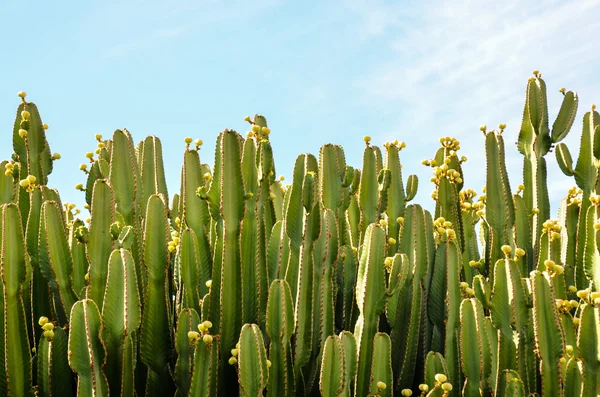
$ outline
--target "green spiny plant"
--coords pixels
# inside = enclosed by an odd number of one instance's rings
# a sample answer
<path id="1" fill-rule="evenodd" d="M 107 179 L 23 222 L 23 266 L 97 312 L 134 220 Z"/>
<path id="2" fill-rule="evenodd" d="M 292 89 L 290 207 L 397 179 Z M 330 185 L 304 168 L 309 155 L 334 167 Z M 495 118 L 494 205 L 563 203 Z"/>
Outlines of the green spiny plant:
<path id="1" fill-rule="evenodd" d="M 506 168 L 505 124 L 492 132 L 483 127 L 487 183 L 481 196 L 466 186 L 458 140 L 444 136 L 432 159 L 422 162 L 433 171 L 432 212 L 413 202 L 419 183 L 414 174 L 404 180 L 400 154 L 406 145 L 398 140 L 375 147 L 367 135 L 361 168 L 348 165 L 341 145 L 323 144 L 317 156 L 302 153 L 295 162 L 291 184 L 284 186 L 276 174 L 270 129 L 264 116 L 246 117 L 251 129 L 246 136 L 227 129 L 218 134 L 213 167 L 201 161 L 202 141 L 186 137 L 179 191 L 169 199 L 160 138 L 150 136 L 136 145 L 127 129 L 116 130 L 108 140 L 96 134 L 97 147 L 80 167 L 87 181 L 75 185 L 84 195 L 90 218 L 84 220 L 74 204 L 62 203 L 59 192 L 48 186 L 53 165 L 61 156 L 50 151 L 47 129 L 36 106 L 21 96 L 14 127 L 12 159 L 1 162 L 0 189 L 0 276 L 2 283 L 0 329 L 0 396 L 84 396 L 133 395 L 164 396 L 412 396 L 596 396 L 600 387 L 600 274 L 599 211 L 600 117 L 594 108 L 584 115 L 580 151 L 576 166 L 563 140 L 570 130 L 578 108 L 578 94 L 561 89 L 564 99 L 553 127 L 549 128 L 545 81 L 537 71 L 529 81 L 517 147 L 524 156 L 523 181 L 513 192 Z M 557 219 L 550 219 L 546 154 L 554 149 L 560 169 L 577 184 L 561 202 Z"/>

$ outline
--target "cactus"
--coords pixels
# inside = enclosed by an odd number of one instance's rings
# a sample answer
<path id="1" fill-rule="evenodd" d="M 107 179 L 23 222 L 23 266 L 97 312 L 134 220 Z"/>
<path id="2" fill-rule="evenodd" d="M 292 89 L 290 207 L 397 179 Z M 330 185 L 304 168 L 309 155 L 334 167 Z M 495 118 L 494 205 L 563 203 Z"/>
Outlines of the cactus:
<path id="1" fill-rule="evenodd" d="M 490 132 L 483 126 L 487 181 L 481 195 L 466 187 L 460 144 L 455 138 L 443 137 L 433 159 L 422 162 L 433 169 L 432 213 L 413 201 L 420 181 L 412 174 L 404 181 L 400 153 L 406 146 L 397 140 L 377 147 L 367 135 L 360 168 L 349 165 L 342 145 L 322 144 L 317 157 L 309 153 L 297 157 L 289 186 L 277 177 L 270 129 L 264 116 L 246 117 L 250 130 L 245 137 L 232 130 L 221 131 L 216 142 L 213 168 L 199 160 L 203 142 L 186 137 L 179 191 L 169 198 L 161 140 L 150 135 L 136 145 L 127 129 L 116 130 L 108 140 L 96 134 L 95 148 L 80 167 L 86 179 L 76 185 L 92 217 L 84 221 L 74 204 L 63 203 L 58 192 L 48 186 L 54 163 L 61 155 L 52 154 L 37 106 L 21 97 L 13 132 L 13 157 L 0 163 L 1 252 L 0 395 L 81 396 L 93 395 L 204 396 L 443 396 L 595 396 L 600 382 L 599 328 L 600 277 L 598 164 L 600 153 L 595 142 L 600 123 L 595 107 L 584 115 L 581 145 L 576 163 L 563 140 L 569 132 L 578 107 L 577 94 L 563 90 L 564 101 L 550 132 L 544 82 L 538 72 L 529 82 L 517 148 L 524 156 L 522 184 L 512 191 L 506 169 L 505 148 L 506 125 Z M 551 220 L 545 155 L 554 149 L 560 170 L 577 183 L 560 203 L 557 220 Z"/>

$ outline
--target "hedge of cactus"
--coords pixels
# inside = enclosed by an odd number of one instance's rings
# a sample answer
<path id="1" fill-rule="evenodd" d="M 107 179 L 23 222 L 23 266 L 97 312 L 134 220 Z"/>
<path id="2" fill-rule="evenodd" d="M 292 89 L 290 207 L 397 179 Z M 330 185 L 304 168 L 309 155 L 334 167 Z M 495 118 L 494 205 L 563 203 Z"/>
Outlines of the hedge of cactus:
<path id="1" fill-rule="evenodd" d="M 459 141 L 445 136 L 432 158 L 422 163 L 432 168 L 434 213 L 413 202 L 419 182 L 415 175 L 404 178 L 399 155 L 406 145 L 397 141 L 376 146 L 366 136 L 362 167 L 347 166 L 342 146 L 323 144 L 318 155 L 302 154 L 296 159 L 291 184 L 284 186 L 277 175 L 265 117 L 246 118 L 251 128 L 245 137 L 229 129 L 218 134 L 213 168 L 200 161 L 201 142 L 186 138 L 179 193 L 168 196 L 160 139 L 150 136 L 135 145 L 128 130 L 116 130 L 109 140 L 97 135 L 97 149 L 81 167 L 87 182 L 76 186 L 84 195 L 91 217 L 84 221 L 72 204 L 62 204 L 59 192 L 47 186 L 54 162 L 61 156 L 52 153 L 38 109 L 22 92 L 14 128 L 12 158 L 1 163 L 4 174 L 0 175 L 1 241 L 0 274 L 2 281 L 0 328 L 0 396 L 357 396 L 600 396 L 600 116 L 593 107 L 584 117 L 580 152 L 575 164 L 563 140 L 571 128 L 578 106 L 578 95 L 566 90 L 558 116 L 550 129 L 544 81 L 538 71 L 529 79 L 517 150 L 523 155 L 523 183 L 512 189 L 505 165 L 504 124 L 492 132 L 482 127 L 486 158 L 486 187 L 480 195 L 465 187 Z M 557 219 L 551 219 L 546 156 L 553 150 L 561 170 L 577 184 L 560 203 Z"/>

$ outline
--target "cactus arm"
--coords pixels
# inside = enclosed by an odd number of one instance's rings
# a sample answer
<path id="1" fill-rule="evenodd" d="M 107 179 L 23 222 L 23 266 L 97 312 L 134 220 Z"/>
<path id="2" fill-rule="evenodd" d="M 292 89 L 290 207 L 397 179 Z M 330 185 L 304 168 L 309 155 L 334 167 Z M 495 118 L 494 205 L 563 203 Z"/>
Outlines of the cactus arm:
<path id="1" fill-rule="evenodd" d="M 221 265 L 220 312 L 221 350 L 228 351 L 235 347 L 237 335 L 242 324 L 242 319 L 239 304 L 242 298 L 241 289 L 240 257 L 241 253 L 240 240 L 240 225 L 243 217 L 244 205 L 243 193 L 244 189 L 241 166 L 241 151 L 240 144 L 241 136 L 234 131 L 225 130 L 222 134 L 221 147 L 217 149 L 222 152 L 221 163 L 217 168 L 221 168 L 221 189 L 220 214 L 223 220 L 223 253 Z M 232 375 L 229 367 L 223 359 L 223 380 Z M 228 392 L 230 385 L 225 385 L 224 392 Z"/>
<path id="2" fill-rule="evenodd" d="M 371 394 L 372 394 L 384 397 L 391 397 L 393 394 L 393 378 L 391 358 L 391 341 L 388 334 L 379 332 L 375 334 L 373 345 L 373 353 L 371 367 Z M 380 388 L 381 384 L 382 381 L 385 387 Z"/>
<path id="3" fill-rule="evenodd" d="M 108 261 L 113 248 L 113 243 L 110 230 L 115 218 L 114 209 L 114 198 L 112 189 L 106 180 L 101 179 L 94 182 L 91 210 L 92 217 L 90 226 L 89 241 L 87 245 L 87 253 L 90 266 L 90 282 L 88 296 L 102 309 L 107 276 L 108 272 Z"/>
<path id="4" fill-rule="evenodd" d="M 40 396 L 47 397 L 70 397 L 73 395 L 72 390 L 72 374 L 68 363 L 67 346 L 68 342 L 67 335 L 63 329 L 56 326 L 53 330 L 54 334 L 52 338 L 41 337 L 37 350 L 37 383 Z"/>
<path id="5" fill-rule="evenodd" d="M 367 228 L 361 252 L 356 287 L 356 298 L 360 314 L 356 324 L 354 333 L 356 337 L 359 360 L 356 381 L 356 395 L 361 396 L 368 395 L 370 388 L 371 359 L 373 352 L 373 342 L 379 323 L 379 316 L 385 308 L 386 292 L 384 261 L 385 239 L 385 232 L 379 224 L 372 224 Z"/>
<path id="6" fill-rule="evenodd" d="M 358 195 L 359 199 L 359 206 L 361 213 L 360 221 L 361 227 L 361 237 L 361 243 L 366 235 L 366 230 L 369 225 L 377 221 L 378 215 L 378 195 L 379 189 L 376 150 L 372 146 L 367 146 L 364 151 L 362 173 Z"/>
<path id="7" fill-rule="evenodd" d="M 70 312 L 73 305 L 77 300 L 72 281 L 73 260 L 69 249 L 66 232 L 62 217 L 61 210 L 56 202 L 52 201 L 47 201 L 42 205 L 41 218 L 40 251 L 44 252 L 43 256 L 46 260 L 40 262 L 42 272 L 48 281 L 50 287 L 53 291 L 58 299 L 55 298 L 55 305 L 59 314 L 59 319 L 61 324 L 65 324 L 69 321 L 67 317 Z"/>
<path id="8" fill-rule="evenodd" d="M 286 208 L 285 224 L 284 226 L 286 235 L 289 239 L 290 251 L 290 255 L 285 267 L 284 275 L 286 280 L 290 285 L 294 300 L 296 300 L 298 284 L 298 272 L 300 253 L 300 248 L 302 244 L 303 226 L 302 186 L 302 182 L 306 171 L 305 159 L 306 155 L 300 155 L 296 160 L 293 175 L 293 181 L 291 186 Z"/>
<path id="9" fill-rule="evenodd" d="M 322 359 L 319 389 L 323 397 L 334 397 L 341 396 L 346 386 L 345 384 L 346 378 L 344 360 L 344 350 L 340 338 L 335 335 L 327 337 L 324 345 Z"/>
<path id="10" fill-rule="evenodd" d="M 483 332 L 483 309 L 480 302 L 475 299 L 464 299 L 461 304 L 460 309 L 460 315 L 461 327 L 460 332 L 461 366 L 466 378 L 463 391 L 463 395 L 467 397 L 480 397 L 482 394 L 482 381 L 484 368 L 483 345 L 484 341 L 482 340 Z"/>
<path id="11" fill-rule="evenodd" d="M 107 281 L 102 313 L 104 338 L 107 354 L 107 362 L 105 371 L 112 393 L 117 393 L 128 386 L 127 369 L 133 371 L 131 361 L 126 361 L 130 352 L 132 341 L 127 342 L 126 338 L 136 332 L 141 322 L 141 306 L 140 297 L 137 285 L 137 278 L 134 260 L 129 250 L 122 249 L 113 251 L 109 259 Z"/>
<path id="12" fill-rule="evenodd" d="M 182 225 L 186 225 L 194 231 L 198 242 L 199 276 L 200 278 L 198 286 L 200 297 L 209 292 L 205 284 L 211 277 L 213 270 L 212 251 L 208 237 L 210 220 L 211 219 L 207 200 L 202 200 L 196 193 L 199 188 L 204 186 L 204 182 L 200 162 L 199 154 L 197 150 L 186 150 L 184 157 L 184 162 L 181 173 L 181 187 L 179 211 Z"/>
<path id="13" fill-rule="evenodd" d="M 572 157 L 568 148 L 565 143 L 559 143 L 555 148 L 555 153 L 557 162 L 562 172 L 567 176 L 574 176 L 573 162 Z"/>
<path id="14" fill-rule="evenodd" d="M 87 238 L 87 230 L 83 221 L 78 218 L 76 218 L 69 229 L 69 244 L 73 259 L 73 270 L 72 274 L 73 282 L 73 287 L 77 295 L 81 297 L 85 295 L 85 288 L 87 283 L 84 276 L 88 273 L 89 263 L 86 254 L 86 243 L 78 237 Z"/>
<path id="15" fill-rule="evenodd" d="M 266 322 L 266 332 L 270 339 L 269 358 L 272 364 L 269 370 L 269 384 L 267 388 L 267 396 L 271 397 L 282 396 L 292 396 L 295 392 L 295 382 L 291 359 L 292 355 L 290 341 L 295 328 L 294 317 L 293 304 L 290 287 L 286 281 L 278 279 L 272 282 L 269 292 L 269 298 L 267 303 Z"/>
<path id="16" fill-rule="evenodd" d="M 144 314 L 142 318 L 140 342 L 140 359 L 153 373 L 158 375 L 157 385 L 165 390 L 170 390 L 172 380 L 167 370 L 170 354 L 172 341 L 170 327 L 169 310 L 169 296 L 166 278 L 169 270 L 170 262 L 167 247 L 168 232 L 167 209 L 162 197 L 157 195 L 151 195 L 147 207 L 144 237 L 144 261 L 147 270 L 148 286 L 144 294 Z M 155 393 L 161 393 L 161 388 L 150 390 Z"/>
<path id="17" fill-rule="evenodd" d="M 140 155 L 140 176 L 142 187 L 142 194 L 140 203 L 142 213 L 145 213 L 148 198 L 153 194 L 162 194 L 168 207 L 168 194 L 164 172 L 164 167 L 162 153 L 162 145 L 159 138 L 152 136 L 148 136 L 140 145 L 142 149 Z"/>
<path id="18" fill-rule="evenodd" d="M 17 195 L 17 186 L 18 175 L 6 175 L 2 172 L 0 175 L 0 205 L 5 204 L 12 202 Z M 8 161 L 2 161 L 0 164 L 0 171 L 5 171 Z M 15 173 L 18 171 L 12 171 Z"/>
<path id="19" fill-rule="evenodd" d="M 560 371 L 559 359 L 564 355 L 564 338 L 558 317 L 552 285 L 547 274 L 536 271 L 531 273 L 531 280 L 533 292 L 533 304 L 534 302 L 533 314 L 535 330 L 535 339 L 538 352 L 541 362 L 542 394 L 545 396 L 562 396 L 562 386 L 563 380 Z"/>
<path id="20" fill-rule="evenodd" d="M 596 305 L 587 304 L 581 311 L 580 321 L 578 333 L 578 345 L 581 358 L 583 362 L 583 375 L 582 396 L 598 396 L 600 389 L 600 308 Z"/>
<path id="21" fill-rule="evenodd" d="M 186 308 L 179 313 L 175 337 L 175 346 L 177 353 L 177 361 L 175 365 L 174 376 L 177 387 L 175 397 L 183 397 L 188 395 L 191 383 L 193 373 L 194 357 L 194 345 L 190 344 L 188 337 L 188 332 L 193 331 L 197 331 L 200 320 L 198 313 L 193 309 Z"/>
<path id="22" fill-rule="evenodd" d="M 585 218 L 580 220 L 585 222 L 586 226 L 586 241 L 584 251 L 583 272 L 588 281 L 592 283 L 594 289 L 600 290 L 600 245 L 598 244 L 600 235 L 599 231 L 595 230 L 594 226 L 597 221 L 599 211 L 597 205 L 591 205 L 587 210 Z"/>
<path id="23" fill-rule="evenodd" d="M 220 395 L 218 386 L 219 368 L 219 342 L 216 336 L 212 343 L 206 344 L 202 340 L 196 345 L 194 357 L 194 367 L 188 396 L 193 397 L 216 397 Z"/>
<path id="24" fill-rule="evenodd" d="M 557 117 L 553 125 L 551 135 L 553 143 L 557 143 L 565 138 L 573 124 L 577 111 L 579 100 L 577 93 L 569 91 L 564 94 L 563 101 Z"/>
<path id="25" fill-rule="evenodd" d="M 103 370 L 105 362 L 105 347 L 100 335 L 102 324 L 99 310 L 95 302 L 89 299 L 85 299 L 75 303 L 71 309 L 69 340 L 68 338 L 69 365 L 78 375 L 77 396 L 86 397 L 100 397 L 109 395 L 109 386 Z"/>
<path id="26" fill-rule="evenodd" d="M 23 231 L 19 208 L 14 204 L 5 204 L 0 207 L 2 214 L 2 221 L 0 263 L 0 275 L 2 279 L 4 294 L 3 298 L 4 306 L 3 314 L 4 322 L 4 359 L 7 395 L 23 396 L 28 394 L 31 386 L 31 369 L 29 344 L 23 300 L 23 284 L 26 278 L 26 261 Z"/>
<path id="27" fill-rule="evenodd" d="M 565 383 L 564 392 L 565 396 L 581 396 L 583 383 L 584 383 L 582 361 L 574 358 L 573 358 L 568 361 L 567 366 L 565 377 Z"/>
<path id="28" fill-rule="evenodd" d="M 595 129 L 600 123 L 600 114 L 596 111 L 586 112 L 583 119 L 583 128 L 580 146 L 580 151 L 574 172 L 576 184 L 584 191 L 584 197 L 589 195 L 595 188 L 597 177 L 597 171 L 595 167 L 597 160 L 594 154 L 594 150 L 596 136 Z"/>
<path id="29" fill-rule="evenodd" d="M 200 312 L 200 297 L 198 288 L 201 284 L 201 280 L 199 276 L 199 250 L 197 238 L 193 230 L 187 227 L 181 234 L 181 238 L 179 252 L 181 275 L 183 282 L 183 289 L 185 296 L 185 307 L 192 308 L 198 313 Z"/>
<path id="30" fill-rule="evenodd" d="M 256 324 L 245 324 L 242 328 L 239 341 L 239 372 L 238 372 L 240 388 L 240 394 L 249 397 L 260 397 L 267 384 L 269 373 L 265 349 L 261 331 Z"/>

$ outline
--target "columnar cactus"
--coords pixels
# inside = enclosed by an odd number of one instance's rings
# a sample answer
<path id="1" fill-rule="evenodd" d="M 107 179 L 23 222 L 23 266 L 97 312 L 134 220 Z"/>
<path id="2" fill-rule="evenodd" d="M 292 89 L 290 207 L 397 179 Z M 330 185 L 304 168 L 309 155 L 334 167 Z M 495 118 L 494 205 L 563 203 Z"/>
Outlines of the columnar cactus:
<path id="1" fill-rule="evenodd" d="M 433 169 L 432 207 L 409 203 L 416 195 L 419 180 L 413 174 L 404 181 L 400 153 L 407 145 L 396 140 L 376 147 L 366 135 L 361 168 L 348 165 L 341 145 L 321 145 L 318 157 L 307 153 L 297 157 L 289 186 L 276 176 L 270 129 L 264 116 L 246 117 L 251 129 L 245 137 L 229 129 L 217 135 L 213 168 L 199 160 L 203 141 L 186 137 L 179 191 L 170 200 L 160 139 L 149 136 L 136 145 L 126 129 L 116 130 L 108 140 L 96 134 L 95 148 L 80 167 L 86 180 L 76 184 L 92 217 L 83 220 L 76 205 L 62 202 L 59 192 L 47 186 L 54 163 L 61 155 L 51 152 L 38 109 L 22 92 L 13 134 L 14 156 L 0 163 L 0 277 L 2 281 L 0 331 L 0 395 L 79 396 L 133 395 L 164 396 L 422 396 L 595 396 L 599 388 L 600 260 L 600 200 L 598 183 L 600 116 L 594 108 L 584 116 L 580 152 L 575 166 L 564 140 L 573 122 L 578 104 L 577 94 L 563 90 L 564 100 L 551 132 L 548 126 L 545 83 L 538 72 L 529 82 L 517 147 L 524 157 L 523 183 L 513 190 L 506 168 L 504 123 L 494 132 L 483 126 L 487 184 L 480 195 L 466 186 L 459 141 L 445 136 L 432 159 L 422 162 Z M 577 184 L 560 203 L 557 220 L 550 218 L 545 154 L 554 149 L 560 169 Z"/>

